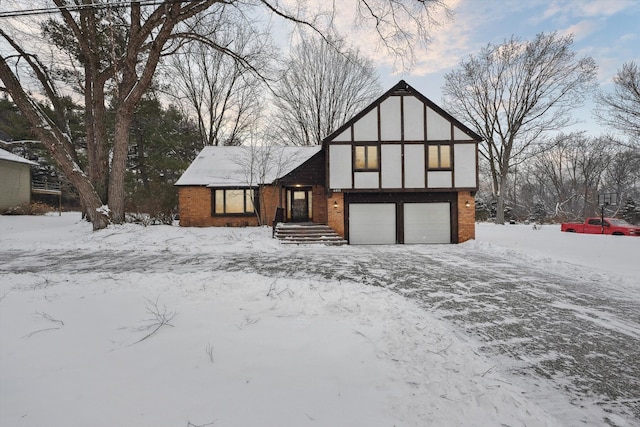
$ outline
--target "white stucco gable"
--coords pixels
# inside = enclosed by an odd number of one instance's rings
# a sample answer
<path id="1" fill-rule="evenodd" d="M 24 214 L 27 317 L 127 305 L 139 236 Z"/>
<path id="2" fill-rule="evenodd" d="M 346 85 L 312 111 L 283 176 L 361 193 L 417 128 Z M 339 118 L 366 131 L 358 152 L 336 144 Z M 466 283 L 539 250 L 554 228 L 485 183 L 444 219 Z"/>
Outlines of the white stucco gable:
<path id="1" fill-rule="evenodd" d="M 405 82 L 400 82 L 326 138 L 323 143 L 327 149 L 328 177 L 329 190 L 432 191 L 443 191 L 476 190 L 478 186 L 477 175 L 477 145 L 482 138 L 466 126 Z"/>

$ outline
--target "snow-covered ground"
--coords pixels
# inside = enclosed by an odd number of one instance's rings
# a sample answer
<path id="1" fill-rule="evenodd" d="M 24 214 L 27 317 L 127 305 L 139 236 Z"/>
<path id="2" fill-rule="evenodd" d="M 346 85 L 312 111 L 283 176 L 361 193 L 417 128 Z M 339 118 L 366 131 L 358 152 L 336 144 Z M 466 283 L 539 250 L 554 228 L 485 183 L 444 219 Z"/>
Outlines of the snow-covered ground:
<path id="1" fill-rule="evenodd" d="M 279 245 L 268 228 L 202 228 L 114 226 L 96 233 L 73 212 L 62 216 L 0 217 L 0 426 L 424 426 L 482 426 L 639 425 L 640 383 L 633 360 L 640 350 L 640 238 L 562 234 L 557 226 L 501 226 L 478 224 L 476 241 L 446 246 L 303 247 Z M 574 372 L 582 355 L 595 364 L 612 362 L 590 373 Z M 513 325 L 530 328 L 529 332 L 513 331 Z M 607 369 L 625 374 L 614 378 Z"/>

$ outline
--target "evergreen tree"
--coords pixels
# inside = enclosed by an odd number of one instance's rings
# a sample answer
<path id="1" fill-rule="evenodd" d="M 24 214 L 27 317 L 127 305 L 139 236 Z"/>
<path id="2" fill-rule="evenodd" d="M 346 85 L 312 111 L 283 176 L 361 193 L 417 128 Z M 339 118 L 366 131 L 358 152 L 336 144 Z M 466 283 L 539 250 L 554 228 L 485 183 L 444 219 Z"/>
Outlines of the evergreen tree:
<path id="1" fill-rule="evenodd" d="M 126 189 L 127 211 L 148 214 L 153 223 L 170 223 L 173 215 L 177 209 L 177 191 L 174 184 L 198 152 L 201 144 L 197 126 L 185 118 L 175 107 L 171 106 L 165 109 L 156 98 L 145 98 L 140 103 L 135 113 L 130 130 L 130 143 L 126 181 Z"/>
<path id="2" fill-rule="evenodd" d="M 627 198 L 623 207 L 621 210 L 621 215 L 623 219 L 632 224 L 640 224 L 640 207 L 633 198 Z"/>

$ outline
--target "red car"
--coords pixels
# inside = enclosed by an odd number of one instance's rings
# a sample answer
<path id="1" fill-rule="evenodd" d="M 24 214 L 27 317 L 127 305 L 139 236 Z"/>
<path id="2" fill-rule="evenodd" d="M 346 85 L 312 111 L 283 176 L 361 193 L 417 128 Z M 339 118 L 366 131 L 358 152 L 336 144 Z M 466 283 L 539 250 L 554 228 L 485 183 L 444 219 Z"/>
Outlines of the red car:
<path id="1" fill-rule="evenodd" d="M 621 219 L 613 218 L 587 218 L 584 223 L 565 223 L 561 224 L 561 231 L 566 232 L 571 232 L 591 234 L 624 235 L 635 236 L 640 236 L 640 226 L 634 226 Z"/>

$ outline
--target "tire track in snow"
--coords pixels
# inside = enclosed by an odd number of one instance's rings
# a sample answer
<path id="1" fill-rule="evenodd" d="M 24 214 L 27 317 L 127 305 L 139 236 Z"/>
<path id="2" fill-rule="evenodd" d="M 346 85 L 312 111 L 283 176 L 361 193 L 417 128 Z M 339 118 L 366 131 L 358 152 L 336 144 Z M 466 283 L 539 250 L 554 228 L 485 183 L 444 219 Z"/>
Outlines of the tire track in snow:
<path id="1" fill-rule="evenodd" d="M 637 360 L 640 349 L 640 306 L 636 300 L 626 300 L 613 295 L 593 280 L 565 276 L 530 265 L 521 260 L 507 260 L 495 255 L 440 246 L 436 248 L 420 247 L 415 250 L 394 247 L 346 248 L 302 248 L 277 252 L 226 253 L 214 256 L 206 253 L 188 253 L 118 250 L 87 252 L 80 250 L 32 253 L 21 251 L 0 251 L 0 273 L 30 273 L 43 275 L 60 273 L 105 272 L 113 273 L 147 272 L 240 271 L 253 272 L 274 278 L 302 274 L 311 277 L 354 282 L 386 287 L 416 301 L 429 311 L 453 323 L 460 329 L 483 342 L 481 350 L 512 375 L 530 383 L 549 381 L 569 397 L 575 405 L 592 402 L 615 414 L 640 420 L 640 365 Z"/>

